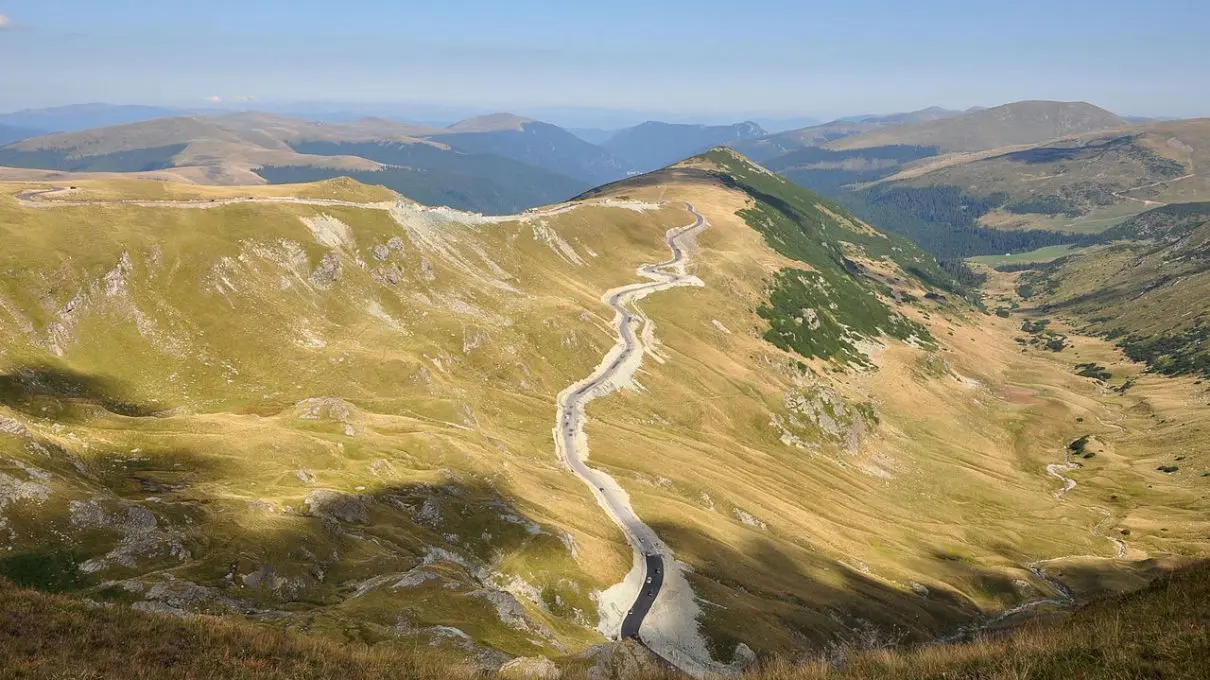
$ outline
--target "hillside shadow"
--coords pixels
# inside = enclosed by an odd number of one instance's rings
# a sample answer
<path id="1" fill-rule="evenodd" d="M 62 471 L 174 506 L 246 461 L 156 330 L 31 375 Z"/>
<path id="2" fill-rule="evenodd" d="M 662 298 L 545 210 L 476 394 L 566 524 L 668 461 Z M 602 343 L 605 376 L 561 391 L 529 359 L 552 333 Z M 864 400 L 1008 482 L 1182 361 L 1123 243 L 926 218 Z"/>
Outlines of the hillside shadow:
<path id="1" fill-rule="evenodd" d="M 693 566 L 691 579 L 700 597 L 739 614 L 725 613 L 718 622 L 704 624 L 717 654 L 727 656 L 738 642 L 753 644 L 752 637 L 760 634 L 743 611 L 776 618 L 781 628 L 792 633 L 797 648 L 775 650 L 796 655 L 837 642 L 869 647 L 924 644 L 968 630 L 977 630 L 1011 607 L 1052 596 L 1039 579 L 1029 579 L 1035 591 L 1022 594 L 1016 581 L 1023 576 L 1008 575 L 939 550 L 932 553 L 928 587 L 913 589 L 911 582 L 897 585 L 878 579 L 848 564 L 822 557 L 806 562 L 793 558 L 767 538 L 753 538 L 737 549 L 675 524 L 661 523 L 652 526 L 679 558 Z M 1106 561 L 1102 564 L 1071 564 L 1047 572 L 1050 577 L 1079 584 L 1078 593 L 1114 592 L 1120 590 L 1125 578 L 1134 578 L 1140 585 L 1159 573 L 1150 567 Z M 751 574 L 751 578 L 736 579 L 735 574 Z M 982 608 L 977 601 L 996 603 Z M 772 635 L 756 642 L 768 644 Z"/>
<path id="2" fill-rule="evenodd" d="M 69 368 L 44 364 L 28 364 L 15 367 L 0 375 L 0 404 L 34 417 L 59 418 L 73 415 L 73 406 L 83 405 L 99 407 L 113 414 L 130 417 L 150 417 L 163 408 L 141 403 L 127 396 L 128 388 L 118 379 L 86 374 Z"/>
<path id="3" fill-rule="evenodd" d="M 501 624 L 487 575 L 504 563 L 537 565 L 541 572 L 520 571 L 552 614 L 570 620 L 590 606 L 581 587 L 566 578 L 579 569 L 557 531 L 539 525 L 502 492 L 484 481 L 451 479 L 444 483 L 391 483 L 363 492 L 300 482 L 296 494 L 275 492 L 278 501 L 247 500 L 247 515 L 231 499 L 188 490 L 190 510 L 184 513 L 176 499 L 167 505 L 144 497 L 139 505 L 155 514 L 163 530 L 178 532 L 191 557 L 184 561 L 162 554 L 150 561 L 81 576 L 78 566 L 122 544 L 121 532 L 81 543 L 60 538 L 70 534 L 71 521 L 66 512 L 43 514 L 35 507 L 27 511 L 47 537 L 45 547 L 13 550 L 0 561 L 0 574 L 42 589 L 82 591 L 95 598 L 138 603 L 144 598 L 101 583 L 171 569 L 174 577 L 141 576 L 153 583 L 187 583 L 201 612 L 288 615 L 299 621 L 353 615 L 358 624 L 344 629 L 349 639 L 370 642 L 451 626 L 480 639 Z M 928 591 L 890 584 L 849 565 L 815 555 L 809 560 L 797 558 L 759 535 L 735 547 L 673 523 L 656 523 L 652 527 L 695 572 L 689 575 L 705 611 L 703 625 L 717 657 L 727 659 L 740 641 L 767 652 L 800 655 L 820 650 L 835 642 L 869 646 L 923 643 L 993 618 L 958 588 L 934 587 L 932 583 L 961 583 L 986 595 L 1002 594 L 1004 607 L 1015 604 L 1013 578 L 937 550 Z M 1066 565 L 1058 575 L 1092 585 L 1117 578 L 1113 565 Z M 393 585 L 420 566 L 428 575 L 405 588 Z M 141 484 L 149 469 L 128 470 L 124 478 Z M 166 457 L 156 473 L 175 474 L 178 465 Z M 513 643 L 493 641 L 497 649 L 514 653 Z M 381 583 L 362 594 L 362 587 L 380 577 Z M 191 473 L 201 478 L 210 472 L 202 465 Z M 772 632 L 781 637 L 772 642 L 760 636 Z"/>

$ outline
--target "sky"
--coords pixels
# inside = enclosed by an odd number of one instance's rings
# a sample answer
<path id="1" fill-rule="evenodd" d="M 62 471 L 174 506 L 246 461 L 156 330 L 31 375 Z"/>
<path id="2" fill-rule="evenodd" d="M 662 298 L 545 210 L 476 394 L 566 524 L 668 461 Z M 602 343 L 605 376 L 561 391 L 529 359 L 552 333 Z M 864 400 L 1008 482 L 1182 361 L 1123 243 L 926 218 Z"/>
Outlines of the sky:
<path id="1" fill-rule="evenodd" d="M 912 110 L 934 105 L 955 109 L 1029 99 L 1085 100 L 1122 114 L 1177 117 L 1210 116 L 1210 39 L 1210 3 L 1205 0 L 827 0 L 612 0 L 604 3 L 569 0 L 237 0 L 0 0 L 0 111 L 88 102 L 251 108 L 289 102 L 422 103 L 459 109 L 564 112 L 608 110 L 669 114 L 673 117 L 831 116 Z"/>

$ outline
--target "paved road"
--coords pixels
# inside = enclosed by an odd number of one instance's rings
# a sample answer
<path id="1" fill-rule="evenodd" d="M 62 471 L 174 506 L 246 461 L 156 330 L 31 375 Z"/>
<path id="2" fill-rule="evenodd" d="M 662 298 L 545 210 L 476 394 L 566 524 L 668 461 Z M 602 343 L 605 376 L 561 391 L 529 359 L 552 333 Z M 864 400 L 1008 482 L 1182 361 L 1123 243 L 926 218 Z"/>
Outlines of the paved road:
<path id="1" fill-rule="evenodd" d="M 639 639 L 639 632 L 644 619 L 653 605 L 663 583 L 664 569 L 663 558 L 657 554 L 646 554 L 645 559 L 646 576 L 644 584 L 637 598 L 623 621 L 620 631 L 620 637 L 627 638 Z"/>
<path id="2" fill-rule="evenodd" d="M 601 471 L 587 466 L 587 439 L 583 431 L 586 404 L 593 399 L 612 393 L 631 377 L 639 365 L 644 348 L 636 330 L 647 321 L 633 303 L 649 294 L 682 285 L 701 285 L 699 280 L 685 273 L 686 250 L 684 242 L 709 224 L 690 204 L 685 204 L 695 219 L 691 224 L 669 232 L 665 241 L 672 255 L 670 260 L 638 268 L 638 273 L 652 281 L 630 285 L 609 291 L 603 299 L 615 310 L 614 326 L 618 339 L 602 363 L 591 375 L 567 388 L 559 395 L 556 422 L 556 442 L 559 456 L 591 490 L 598 503 L 623 531 L 642 567 L 642 573 L 628 575 L 628 579 L 635 579 L 640 587 L 616 634 L 620 638 L 639 638 L 642 624 L 660 593 L 665 573 L 665 558 L 673 558 L 652 529 L 641 521 L 630 505 L 628 495 L 612 477 Z"/>

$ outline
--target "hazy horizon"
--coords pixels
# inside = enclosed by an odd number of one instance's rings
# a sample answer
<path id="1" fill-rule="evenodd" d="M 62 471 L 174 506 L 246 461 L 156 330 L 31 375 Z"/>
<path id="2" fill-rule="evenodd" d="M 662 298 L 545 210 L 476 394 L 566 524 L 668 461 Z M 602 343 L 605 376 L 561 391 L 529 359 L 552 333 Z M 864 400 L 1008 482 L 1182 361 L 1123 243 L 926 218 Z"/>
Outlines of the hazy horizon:
<path id="1" fill-rule="evenodd" d="M 1190 0 L 1159 0 L 1142 13 L 1125 0 L 1073 0 L 1060 7 L 1038 0 L 985 5 L 973 13 L 965 3 L 937 0 L 906 6 L 886 0 L 822 7 L 758 0 L 739 12 L 718 0 L 647 3 L 619 0 L 606 7 L 557 7 L 531 0 L 501 6 L 482 0 L 402 7 L 382 2 L 347 2 L 334 12 L 326 2 L 270 0 L 249 6 L 229 0 L 182 6 L 139 0 L 101 6 L 79 0 L 50 3 L 13 0 L 0 3 L 0 60 L 22 67 L 0 72 L 0 111 L 99 101 L 193 108 L 213 107 L 258 108 L 308 102 L 358 102 L 476 111 L 622 113 L 631 117 L 718 121 L 751 118 L 819 118 L 907 111 L 933 106 L 958 109 L 1029 99 L 1084 100 L 1124 115 L 1184 117 L 1210 115 L 1210 91 L 1197 87 L 1204 50 L 1199 29 L 1210 21 L 1210 9 Z"/>

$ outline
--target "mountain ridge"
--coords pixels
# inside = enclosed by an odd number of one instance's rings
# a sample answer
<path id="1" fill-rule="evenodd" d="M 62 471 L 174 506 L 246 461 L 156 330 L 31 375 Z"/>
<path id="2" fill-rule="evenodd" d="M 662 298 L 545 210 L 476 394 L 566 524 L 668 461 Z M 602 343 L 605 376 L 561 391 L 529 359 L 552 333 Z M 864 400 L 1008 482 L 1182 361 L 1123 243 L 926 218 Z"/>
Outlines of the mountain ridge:
<path id="1" fill-rule="evenodd" d="M 659 169 L 729 141 L 763 136 L 764 132 L 758 125 L 750 121 L 726 125 L 675 124 L 658 121 L 649 121 L 618 131 L 601 145 L 611 152 L 629 161 L 635 170 L 645 172 Z"/>
<path id="2" fill-rule="evenodd" d="M 1040 100 L 1027 100 L 959 114 L 937 120 L 911 123 L 888 130 L 873 131 L 827 143 L 827 149 L 846 150 L 895 145 L 935 146 L 942 152 L 977 151 L 985 149 L 1035 143 L 1127 125 L 1126 121 L 1114 114 L 1086 102 L 1064 102 Z"/>

